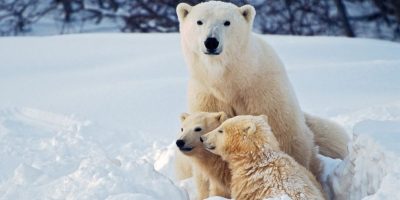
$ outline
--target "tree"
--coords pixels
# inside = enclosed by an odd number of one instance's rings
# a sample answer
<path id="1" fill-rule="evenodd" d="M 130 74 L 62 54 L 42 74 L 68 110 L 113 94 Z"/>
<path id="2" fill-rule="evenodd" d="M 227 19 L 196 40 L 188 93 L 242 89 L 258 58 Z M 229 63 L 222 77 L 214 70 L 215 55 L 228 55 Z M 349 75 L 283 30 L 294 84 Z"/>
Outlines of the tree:
<path id="1" fill-rule="evenodd" d="M 350 24 L 346 8 L 345 7 L 342 0 L 334 0 L 335 3 L 337 8 L 338 14 L 340 16 L 342 23 L 342 25 L 345 31 L 345 34 L 350 37 L 355 37 L 355 35 L 353 29 Z"/>
<path id="2" fill-rule="evenodd" d="M 44 20 L 51 21 L 56 24 L 60 33 L 83 32 L 91 31 L 96 27 L 114 31 L 131 32 L 177 32 L 179 27 L 175 9 L 178 3 L 185 2 L 192 5 L 197 4 L 201 0 L 186 0 L 182 1 L 162 0 L 17 0 L 0 0 L 0 35 L 12 35 L 29 34 L 37 24 Z M 254 25 L 255 31 L 262 33 L 277 34 L 306 35 L 338 35 L 380 38 L 394 40 L 400 40 L 400 0 L 328 0 L 324 1 L 316 0 L 234 0 L 228 1 L 240 6 L 250 3 L 256 8 L 257 13 Z"/>

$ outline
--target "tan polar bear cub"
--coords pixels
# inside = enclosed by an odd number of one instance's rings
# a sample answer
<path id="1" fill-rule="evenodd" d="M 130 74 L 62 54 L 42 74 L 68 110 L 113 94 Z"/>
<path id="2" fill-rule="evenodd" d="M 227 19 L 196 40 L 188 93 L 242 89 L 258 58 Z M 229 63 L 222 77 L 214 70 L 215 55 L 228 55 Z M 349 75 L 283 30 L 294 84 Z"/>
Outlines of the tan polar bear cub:
<path id="1" fill-rule="evenodd" d="M 208 150 L 220 156 L 228 162 L 232 175 L 232 180 L 231 189 L 233 198 L 239 200 L 259 200 L 267 198 L 279 197 L 286 194 L 293 200 L 319 200 L 324 198 L 321 187 L 313 175 L 307 170 L 288 155 L 280 150 L 279 145 L 267 121 L 267 117 L 263 115 L 261 116 L 239 116 L 226 120 L 220 127 L 201 137 L 204 145 Z"/>
<path id="2" fill-rule="evenodd" d="M 230 188 L 231 174 L 227 163 L 221 159 L 221 157 L 206 150 L 200 140 L 201 136 L 215 129 L 227 119 L 226 114 L 222 112 L 216 113 L 199 112 L 190 114 L 184 113 L 181 116 L 181 133 L 179 139 L 175 142 L 181 153 L 182 153 L 189 158 L 186 164 L 192 167 L 198 194 L 198 199 L 204 199 L 210 196 L 220 196 L 230 198 Z"/>
<path id="3" fill-rule="evenodd" d="M 340 127 L 329 121 L 303 114 L 282 63 L 272 48 L 261 38 L 256 34 L 252 33 L 252 26 L 256 12 L 253 6 L 247 5 L 240 7 L 230 3 L 215 1 L 210 1 L 192 6 L 181 2 L 177 7 L 177 13 L 180 24 L 181 46 L 190 74 L 188 90 L 188 103 L 190 112 L 216 112 L 223 111 L 230 117 L 241 115 L 260 115 L 275 116 L 269 121 L 282 150 L 290 155 L 298 162 L 317 175 L 319 171 L 319 165 L 315 150 L 314 136 L 322 154 L 336 158 L 343 158 L 347 153 L 347 146 L 348 136 Z M 191 176 L 190 171 L 180 164 L 181 160 L 177 159 L 177 166 L 180 180 Z"/>

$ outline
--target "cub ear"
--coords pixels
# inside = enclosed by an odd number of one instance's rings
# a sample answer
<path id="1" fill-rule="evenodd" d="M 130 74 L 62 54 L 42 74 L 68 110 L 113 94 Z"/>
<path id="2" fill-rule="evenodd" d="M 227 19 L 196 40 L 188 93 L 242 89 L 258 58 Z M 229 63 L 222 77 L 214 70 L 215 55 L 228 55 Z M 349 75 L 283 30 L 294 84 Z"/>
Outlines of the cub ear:
<path id="1" fill-rule="evenodd" d="M 269 123 L 269 120 L 267 115 L 260 115 L 259 117 L 263 120 L 264 120 L 266 124 L 265 124 L 264 128 L 268 129 L 270 132 L 272 128 L 271 127 Z"/>
<path id="2" fill-rule="evenodd" d="M 186 3 L 182 3 L 178 4 L 178 5 L 176 9 L 176 11 L 178 18 L 179 22 L 182 22 L 186 17 L 188 15 L 192 8 L 192 6 Z"/>
<path id="3" fill-rule="evenodd" d="M 246 123 L 245 123 L 243 127 L 243 131 L 248 134 L 252 134 L 256 132 L 256 125 L 252 122 L 248 122 Z"/>
<path id="4" fill-rule="evenodd" d="M 251 5 L 245 5 L 239 8 L 240 12 L 245 19 L 248 23 L 252 24 L 254 20 L 254 18 L 256 14 L 255 8 Z"/>
<path id="5" fill-rule="evenodd" d="M 259 117 L 260 117 L 265 121 L 268 123 L 269 121 L 268 120 L 268 116 L 264 115 L 260 115 Z"/>
<path id="6" fill-rule="evenodd" d="M 217 112 L 216 119 L 216 120 L 222 123 L 223 122 L 228 119 L 227 114 L 224 112 L 219 112 L 218 114 Z"/>
<path id="7" fill-rule="evenodd" d="M 190 115 L 187 113 L 182 113 L 180 117 L 181 122 L 182 122 Z"/>

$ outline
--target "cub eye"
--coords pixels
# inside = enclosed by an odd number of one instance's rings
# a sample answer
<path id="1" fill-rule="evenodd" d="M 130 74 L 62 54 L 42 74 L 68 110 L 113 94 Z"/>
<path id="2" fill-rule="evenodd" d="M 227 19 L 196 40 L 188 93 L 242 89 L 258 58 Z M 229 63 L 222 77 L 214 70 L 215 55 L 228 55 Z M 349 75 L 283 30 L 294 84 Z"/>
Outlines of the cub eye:
<path id="1" fill-rule="evenodd" d="M 224 26 L 230 26 L 230 21 L 225 21 L 224 24 Z"/>
<path id="2" fill-rule="evenodd" d="M 223 133 L 223 130 L 218 130 L 219 133 Z"/>
<path id="3" fill-rule="evenodd" d="M 199 132 L 203 130 L 201 129 L 203 128 L 197 127 L 193 130 L 196 132 Z"/>
<path id="4" fill-rule="evenodd" d="M 183 132 L 183 128 L 181 128 L 181 132 Z"/>
<path id="5" fill-rule="evenodd" d="M 198 20 L 197 23 L 197 25 L 203 25 L 203 22 L 200 20 Z"/>

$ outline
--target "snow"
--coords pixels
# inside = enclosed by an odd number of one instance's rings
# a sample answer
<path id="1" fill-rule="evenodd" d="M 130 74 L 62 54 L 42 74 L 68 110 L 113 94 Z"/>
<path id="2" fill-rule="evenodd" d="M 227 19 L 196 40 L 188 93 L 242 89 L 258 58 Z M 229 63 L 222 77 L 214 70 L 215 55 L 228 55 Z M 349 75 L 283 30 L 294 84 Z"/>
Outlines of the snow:
<path id="1" fill-rule="evenodd" d="M 186 111 L 186 86 L 188 74 L 180 48 L 178 34 L 84 34 L 46 37 L 0 38 L 0 199 L 105 199 L 109 200 L 126 199 L 186 199 L 195 195 L 194 180 L 176 181 L 174 171 L 174 141 L 179 130 L 179 114 Z M 330 191 L 332 197 L 351 199 L 399 199 L 400 171 L 399 161 L 400 149 L 396 144 L 400 137 L 400 44 L 375 40 L 320 37 L 264 36 L 276 50 L 285 64 L 303 110 L 332 119 L 344 126 L 353 137 L 349 145 L 350 155 L 344 161 L 321 157 L 324 162 L 324 188 Z"/>
<path id="2" fill-rule="evenodd" d="M 0 174 L 1 179 L 0 188 L 2 199 L 50 199 L 161 199 L 185 199 L 187 194 L 176 186 L 171 180 L 154 170 L 153 164 L 141 159 L 110 158 L 102 147 L 84 134 L 91 123 L 77 121 L 68 117 L 33 109 L 22 108 L 10 110 L 3 113 L 1 120 L 3 128 L 0 146 L 1 167 Z"/>

